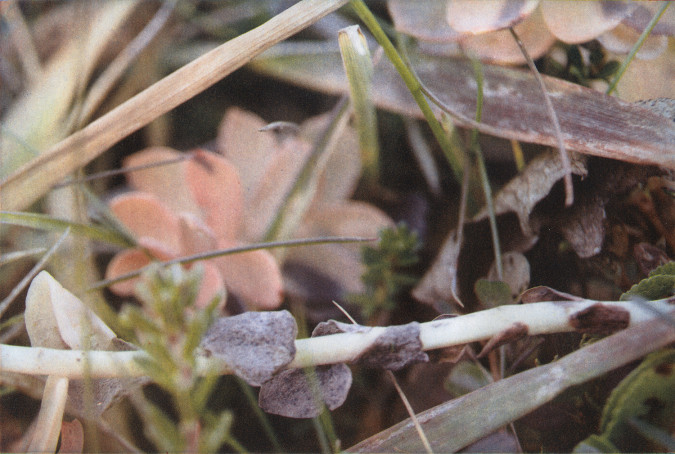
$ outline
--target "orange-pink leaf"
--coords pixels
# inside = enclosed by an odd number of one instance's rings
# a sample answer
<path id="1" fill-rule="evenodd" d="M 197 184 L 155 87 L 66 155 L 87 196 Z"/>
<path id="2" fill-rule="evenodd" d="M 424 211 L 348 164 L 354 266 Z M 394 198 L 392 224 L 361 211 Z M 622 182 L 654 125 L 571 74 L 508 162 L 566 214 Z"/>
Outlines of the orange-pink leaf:
<path id="1" fill-rule="evenodd" d="M 113 279 L 122 275 L 139 269 L 149 264 L 151 261 L 147 254 L 140 250 L 136 249 L 130 249 L 122 251 L 115 255 L 108 265 L 105 277 L 107 279 Z M 110 286 L 110 290 L 114 293 L 121 296 L 130 296 L 134 294 L 138 278 L 134 278 L 118 282 Z"/>
<path id="2" fill-rule="evenodd" d="M 133 233 L 136 238 L 144 237 L 155 238 L 178 252 L 180 245 L 180 234 L 178 221 L 175 215 L 155 196 L 145 192 L 135 191 L 117 196 L 111 200 L 109 205 L 111 210 L 120 221 Z"/>
<path id="3" fill-rule="evenodd" d="M 190 212 L 198 214 L 198 210 L 192 197 L 185 183 L 183 169 L 184 161 L 140 170 L 127 172 L 127 179 L 133 188 L 153 194 L 157 197 L 170 209 L 175 212 Z M 124 161 L 124 167 L 129 168 L 173 160 L 184 155 L 168 147 L 151 147 L 129 156 Z"/>
<path id="4" fill-rule="evenodd" d="M 249 309 L 268 310 L 276 309 L 281 304 L 283 295 L 283 286 L 280 270 L 273 256 L 267 250 L 258 250 L 249 252 L 229 255 L 212 259 L 220 271 L 227 289 L 241 299 Z M 218 246 L 223 249 L 236 246 L 233 242 L 221 241 Z"/>
<path id="5" fill-rule="evenodd" d="M 502 64 L 523 64 L 526 60 L 511 34 L 507 29 L 489 33 L 466 37 L 460 42 L 464 51 L 477 57 L 482 60 Z M 536 10 L 533 14 L 515 26 L 514 29 L 523 43 L 528 52 L 533 59 L 539 58 L 555 43 L 555 37 L 550 33 L 543 20 L 540 11 Z"/>
<path id="6" fill-rule="evenodd" d="M 237 169 L 242 183 L 246 201 L 250 200 L 253 196 L 253 192 L 263 178 L 270 161 L 274 156 L 274 152 L 278 144 L 273 132 L 263 132 L 257 131 L 266 125 L 264 121 L 254 114 L 238 108 L 229 108 L 226 113 L 219 127 L 217 142 L 217 148 Z"/>
<path id="7" fill-rule="evenodd" d="M 634 5 L 622 2 L 586 1 L 573 2 L 557 0 L 542 2 L 540 7 L 545 21 L 550 31 L 559 39 L 568 43 L 581 43 L 594 39 L 603 33 L 615 27 L 627 16 L 632 12 Z"/>
<path id="8" fill-rule="evenodd" d="M 216 248 L 217 241 L 214 232 L 200 219 L 183 212 L 179 217 L 182 252 L 189 255 L 206 252 Z"/>
<path id="9" fill-rule="evenodd" d="M 84 431 L 82 425 L 78 419 L 74 419 L 72 422 L 62 421 L 61 432 L 61 439 L 58 453 L 82 453 L 84 445 Z"/>
<path id="10" fill-rule="evenodd" d="M 203 274 L 200 289 L 196 299 L 196 304 L 197 308 L 204 308 L 211 302 L 217 294 L 219 298 L 218 306 L 221 308 L 225 306 L 226 296 L 225 286 L 220 272 L 216 267 L 209 263 L 201 262 L 203 271 Z"/>
<path id="11" fill-rule="evenodd" d="M 449 26 L 457 32 L 473 34 L 485 33 L 510 27 L 517 24 L 532 13 L 539 2 L 535 0 L 520 1 L 516 2 L 509 0 L 484 0 L 477 2 L 473 0 L 446 0 L 447 7 L 446 18 Z"/>
<path id="12" fill-rule="evenodd" d="M 236 239 L 242 225 L 243 213 L 243 200 L 242 187 L 235 167 L 220 155 L 198 149 L 193 160 L 185 163 L 185 172 L 186 182 L 194 198 L 203 211 L 203 218 L 207 224 L 219 238 L 230 239 Z"/>

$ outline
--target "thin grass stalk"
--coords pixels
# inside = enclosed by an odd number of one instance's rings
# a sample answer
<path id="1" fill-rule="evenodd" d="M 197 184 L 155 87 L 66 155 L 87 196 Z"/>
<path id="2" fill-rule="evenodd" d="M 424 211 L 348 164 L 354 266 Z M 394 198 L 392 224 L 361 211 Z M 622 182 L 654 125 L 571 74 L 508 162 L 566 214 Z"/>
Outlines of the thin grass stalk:
<path id="1" fill-rule="evenodd" d="M 610 94 L 615 90 L 618 83 L 626 70 L 647 38 L 666 10 L 670 5 L 671 1 L 664 1 L 659 9 L 650 21 L 647 26 L 643 31 L 626 58 L 617 71 L 614 78 L 606 90 L 606 94 Z"/>

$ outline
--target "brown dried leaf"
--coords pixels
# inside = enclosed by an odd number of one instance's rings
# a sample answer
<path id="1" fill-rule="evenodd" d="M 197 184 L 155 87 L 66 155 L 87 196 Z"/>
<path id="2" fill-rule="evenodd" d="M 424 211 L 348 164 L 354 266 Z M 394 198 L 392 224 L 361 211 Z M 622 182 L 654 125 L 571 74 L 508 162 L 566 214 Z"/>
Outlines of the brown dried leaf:
<path id="1" fill-rule="evenodd" d="M 622 330 L 628 327 L 630 322 L 630 313 L 626 310 L 619 307 L 611 307 L 598 303 L 570 315 L 570 324 L 578 331 L 582 333 L 606 335 Z"/>
<path id="2" fill-rule="evenodd" d="M 599 253 L 602 247 L 605 235 L 604 221 L 606 216 L 604 205 L 600 199 L 595 197 L 593 198 L 583 198 L 581 202 L 575 206 L 570 216 L 567 217 L 563 225 L 561 225 L 561 232 L 566 239 L 580 258 L 586 258 L 591 257 Z"/>
<path id="3" fill-rule="evenodd" d="M 561 125 L 564 145 L 567 150 L 635 163 L 656 165 L 675 170 L 675 156 L 672 152 L 675 141 L 675 126 L 665 118 L 638 106 L 562 80 L 544 76 L 545 83 Z M 557 139 L 539 87 L 532 74 L 526 71 L 483 64 L 484 82 L 484 97 L 482 121 L 476 128 L 482 133 L 515 140 L 557 146 Z M 476 87 L 474 71 L 470 62 L 457 58 L 446 58 L 412 53 L 411 58 L 414 68 L 422 81 L 450 109 L 458 125 L 472 127 L 476 101 Z M 333 94 L 346 94 L 348 89 L 338 53 L 313 54 L 308 58 L 273 56 L 254 62 L 254 68 L 296 84 Z M 373 99 L 378 107 L 418 118 L 423 117 L 418 107 L 393 67 L 388 64 L 379 64 L 375 70 L 373 85 Z M 669 68 L 674 64 L 668 53 L 664 53 Z M 644 71 L 635 80 L 644 82 Z M 440 109 L 432 106 L 437 115 Z M 671 87 L 664 83 L 666 91 Z"/>
<path id="4" fill-rule="evenodd" d="M 502 345 L 519 340 L 528 335 L 528 326 L 522 323 L 516 322 L 513 325 L 490 338 L 476 358 L 484 358 L 489 352 Z"/>
<path id="5" fill-rule="evenodd" d="M 523 237 L 522 243 L 531 245 L 538 239 L 536 229 L 530 225 L 530 215 L 536 204 L 546 197 L 555 183 L 565 175 L 559 153 L 549 152 L 540 155 L 533 159 L 523 171 L 501 188 L 494 198 L 494 209 L 497 216 L 512 212 L 516 214 Z M 434 305 L 440 300 L 454 301 L 454 295 L 458 294 L 457 270 L 460 253 L 463 245 L 458 243 L 454 229 L 448 236 L 434 263 L 414 290 L 412 295 L 418 300 Z M 586 175 L 585 159 L 584 155 L 572 154 L 570 158 L 573 174 Z M 486 220 L 488 216 L 487 209 L 483 209 L 471 221 L 470 225 Z M 520 282 L 513 284 L 519 288 L 511 288 L 515 292 L 522 290 L 530 283 L 523 285 L 525 282 L 524 275 Z M 469 231 L 469 227 L 465 225 L 465 232 Z"/>
<path id="6" fill-rule="evenodd" d="M 234 373 L 253 386 L 259 386 L 292 361 L 295 354 L 295 339 L 297 335 L 297 327 L 293 316 L 286 310 L 273 312 L 247 312 L 236 316 L 219 318 L 209 329 L 203 339 L 201 346 L 206 352 L 223 360 L 233 369 Z"/>
<path id="7" fill-rule="evenodd" d="M 84 430 L 82 424 L 77 418 L 72 421 L 63 421 L 61 428 L 61 437 L 60 446 L 58 452 L 59 454 L 72 453 L 82 453 L 84 446 Z"/>
<path id="8" fill-rule="evenodd" d="M 531 303 L 547 301 L 581 301 L 584 299 L 579 297 L 544 286 L 539 286 L 526 290 L 521 296 L 521 301 L 524 303 Z"/>
<path id="9" fill-rule="evenodd" d="M 566 171 L 562 164 L 559 152 L 550 152 L 539 155 L 530 162 L 524 170 L 499 190 L 494 199 L 494 205 L 495 215 L 499 215 L 509 212 L 515 212 L 518 218 L 522 232 L 527 235 L 536 235 L 529 223 L 529 217 L 536 204 L 548 195 L 553 185 L 565 175 Z M 587 172 L 585 164 L 585 157 L 577 154 L 571 154 L 570 159 L 573 174 L 585 176 Z M 482 209 L 471 221 L 483 220 L 488 217 L 487 209 Z"/>
<path id="10" fill-rule="evenodd" d="M 384 368 L 391 370 L 398 370 L 409 365 L 421 362 L 428 362 L 429 358 L 427 354 L 423 352 L 419 337 L 420 330 L 418 322 L 412 322 L 405 325 L 391 326 L 378 336 L 372 344 L 354 360 L 354 363 L 372 367 Z M 367 332 L 371 328 L 353 324 L 347 324 L 332 320 L 318 324 L 312 333 L 312 337 L 349 332 Z"/>
<path id="11" fill-rule="evenodd" d="M 307 377 L 310 373 L 300 369 L 282 371 L 263 384 L 259 394 L 259 406 L 267 412 L 293 418 L 312 418 L 319 415 L 324 404 L 331 410 L 337 408 L 344 403 L 352 382 L 351 370 L 344 364 L 337 364 L 328 366 L 319 366 L 315 368 L 313 375 L 318 383 L 318 389 L 313 393 L 311 384 L 313 379 Z M 317 402 L 318 398 L 323 402 Z"/>

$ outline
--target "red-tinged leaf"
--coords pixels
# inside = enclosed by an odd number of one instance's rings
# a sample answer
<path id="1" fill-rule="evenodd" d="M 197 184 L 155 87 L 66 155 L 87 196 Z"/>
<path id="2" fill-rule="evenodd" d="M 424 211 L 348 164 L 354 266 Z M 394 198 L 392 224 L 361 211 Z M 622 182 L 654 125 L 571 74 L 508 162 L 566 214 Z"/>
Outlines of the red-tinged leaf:
<path id="1" fill-rule="evenodd" d="M 84 446 L 84 430 L 82 425 L 78 419 L 75 419 L 69 422 L 67 421 L 62 421 L 60 443 L 58 454 L 75 453 L 82 453 Z"/>

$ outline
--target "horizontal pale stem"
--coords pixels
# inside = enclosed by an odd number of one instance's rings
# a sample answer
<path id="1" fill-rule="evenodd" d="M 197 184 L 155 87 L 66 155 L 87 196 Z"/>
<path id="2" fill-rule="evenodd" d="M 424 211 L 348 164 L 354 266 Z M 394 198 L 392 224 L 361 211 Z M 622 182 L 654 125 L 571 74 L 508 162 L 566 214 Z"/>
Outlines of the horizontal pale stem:
<path id="1" fill-rule="evenodd" d="M 503 306 L 452 318 L 438 320 L 420 324 L 420 338 L 424 351 L 489 339 L 517 323 L 527 325 L 529 335 L 575 331 L 570 322 L 571 315 L 596 304 L 627 311 L 630 315 L 630 325 L 657 318 L 659 313 L 672 317 L 673 305 L 667 300 L 644 302 L 603 302 L 585 300 L 570 302 L 545 302 Z M 80 351 L 0 345 L 0 371 L 40 375 L 55 375 L 76 379 L 88 374 L 92 378 L 142 376 L 144 372 L 134 359 L 146 355 L 143 351 L 112 352 L 108 351 Z M 365 333 L 347 333 L 296 340 L 297 353 L 289 368 L 346 362 L 353 360 L 369 347 L 378 336 L 385 331 L 387 327 L 374 327 Z M 199 356 L 198 367 L 203 371 L 216 369 L 223 374 L 232 373 L 227 364 L 213 357 L 208 358 Z"/>

